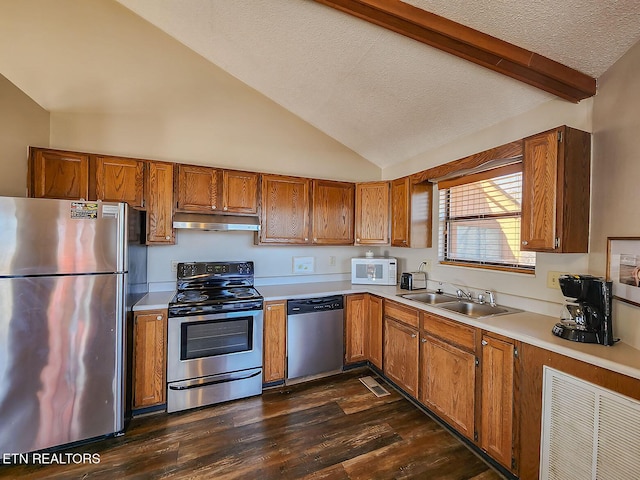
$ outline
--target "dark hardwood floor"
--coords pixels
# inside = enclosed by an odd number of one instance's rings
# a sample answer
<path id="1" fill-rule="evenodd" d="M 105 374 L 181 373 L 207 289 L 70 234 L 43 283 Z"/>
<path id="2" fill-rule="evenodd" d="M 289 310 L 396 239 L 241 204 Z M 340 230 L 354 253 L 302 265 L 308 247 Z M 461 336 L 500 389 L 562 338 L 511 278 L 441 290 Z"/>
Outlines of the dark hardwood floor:
<path id="1" fill-rule="evenodd" d="M 125 435 L 71 449 L 64 452 L 95 453 L 100 455 L 100 464 L 33 466 L 35 465 L 0 466 L 0 478 L 95 479 L 235 479 L 464 479 L 485 480 L 502 478 L 456 438 L 388 386 L 391 395 L 377 398 L 362 385 L 358 377 L 372 373 L 360 370 L 296 386 L 267 391 L 261 396 L 170 415 L 164 413 L 133 419 Z"/>

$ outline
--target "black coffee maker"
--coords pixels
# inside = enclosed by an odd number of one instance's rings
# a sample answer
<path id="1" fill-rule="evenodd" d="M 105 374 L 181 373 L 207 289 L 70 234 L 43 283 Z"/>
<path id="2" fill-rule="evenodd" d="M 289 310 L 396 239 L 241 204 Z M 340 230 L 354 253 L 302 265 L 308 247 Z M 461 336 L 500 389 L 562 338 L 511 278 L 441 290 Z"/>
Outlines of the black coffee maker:
<path id="1" fill-rule="evenodd" d="M 613 345 L 614 341 L 612 329 L 612 282 L 607 282 L 602 278 L 589 275 L 561 275 L 558 280 L 564 296 L 570 299 L 565 306 L 565 311 L 561 322 L 557 323 L 552 330 L 553 334 L 572 341 L 588 343 L 596 343 L 604 345 Z"/>

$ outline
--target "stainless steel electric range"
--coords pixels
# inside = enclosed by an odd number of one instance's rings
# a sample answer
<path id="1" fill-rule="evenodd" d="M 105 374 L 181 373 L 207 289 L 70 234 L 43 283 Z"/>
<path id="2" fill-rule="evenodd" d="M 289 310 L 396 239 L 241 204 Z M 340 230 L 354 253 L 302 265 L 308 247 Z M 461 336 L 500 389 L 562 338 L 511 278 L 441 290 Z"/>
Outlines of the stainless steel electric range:
<path id="1" fill-rule="evenodd" d="M 253 286 L 254 278 L 253 262 L 194 262 L 177 264 L 177 293 L 169 305 L 167 362 L 168 366 L 167 376 L 168 386 L 167 411 L 173 412 L 261 394 L 262 386 L 263 298 Z"/>

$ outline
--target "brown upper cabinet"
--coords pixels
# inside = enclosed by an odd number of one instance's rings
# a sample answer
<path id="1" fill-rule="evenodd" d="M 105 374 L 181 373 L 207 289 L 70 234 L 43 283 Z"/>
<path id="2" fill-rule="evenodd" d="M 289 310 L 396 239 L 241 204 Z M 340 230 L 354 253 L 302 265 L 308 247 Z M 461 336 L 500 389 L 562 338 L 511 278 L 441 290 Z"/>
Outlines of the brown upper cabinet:
<path id="1" fill-rule="evenodd" d="M 310 180 L 306 178 L 271 175 L 262 175 L 262 197 L 261 220 L 260 243 L 309 244 Z"/>
<path id="2" fill-rule="evenodd" d="M 223 170 L 222 175 L 222 209 L 224 213 L 247 214 L 258 214 L 259 185 L 259 174 L 254 172 Z"/>
<path id="3" fill-rule="evenodd" d="M 180 211 L 212 213 L 210 212 L 220 210 L 219 188 L 220 170 L 208 167 L 179 164 L 177 165 L 176 188 L 176 209 Z"/>
<path id="4" fill-rule="evenodd" d="M 354 199 L 355 185 L 351 183 L 339 182 L 324 180 L 312 180 L 312 213 L 313 217 L 312 228 L 312 244 L 336 245 L 354 244 Z"/>
<path id="5" fill-rule="evenodd" d="M 216 169 L 211 167 L 178 164 L 175 189 L 176 199 L 176 211 L 211 213 L 258 214 L 258 173 Z"/>
<path id="6" fill-rule="evenodd" d="M 147 225 L 147 244 L 171 244 L 175 243 L 175 232 L 173 228 L 173 169 L 174 165 L 170 163 L 148 161 L 148 172 L 146 189 L 147 195 L 147 213 L 146 217 Z"/>
<path id="7" fill-rule="evenodd" d="M 30 147 L 29 152 L 28 196 L 38 198 L 50 198 L 76 200 L 81 199 L 89 200 L 89 155 L 76 152 L 68 152 Z"/>
<path id="8" fill-rule="evenodd" d="M 546 252 L 571 253 L 587 253 L 589 236 L 590 160 L 590 134 L 582 131 L 564 126 L 523 139 L 523 185 L 521 234 L 522 250 Z"/>
<path id="9" fill-rule="evenodd" d="M 374 182 L 360 183 L 356 184 L 355 233 L 355 245 L 389 245 L 389 182 L 385 181 L 380 182 Z"/>
<path id="10" fill-rule="evenodd" d="M 432 203 L 433 187 L 431 183 L 427 181 L 413 183 L 411 177 L 408 176 L 391 181 L 391 246 L 419 248 L 428 248 L 432 246 Z"/>
<path id="11" fill-rule="evenodd" d="M 95 198 L 102 201 L 125 202 L 136 208 L 144 208 L 145 161 L 135 159 L 93 155 L 90 157 L 92 168 L 95 173 L 90 182 L 90 191 L 95 189 Z"/>

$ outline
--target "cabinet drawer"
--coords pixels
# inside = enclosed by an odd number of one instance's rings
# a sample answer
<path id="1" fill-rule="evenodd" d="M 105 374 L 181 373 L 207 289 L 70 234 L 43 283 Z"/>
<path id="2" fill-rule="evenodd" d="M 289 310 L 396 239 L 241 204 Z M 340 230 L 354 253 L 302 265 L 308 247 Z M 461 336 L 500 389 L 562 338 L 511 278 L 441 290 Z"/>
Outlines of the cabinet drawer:
<path id="1" fill-rule="evenodd" d="M 476 337 L 476 329 L 472 327 L 453 321 L 438 317 L 425 313 L 423 317 L 422 329 L 431 334 L 450 343 L 454 344 L 473 352 L 475 351 Z"/>
<path id="2" fill-rule="evenodd" d="M 384 315 L 414 327 L 418 328 L 419 322 L 419 311 L 410 307 L 390 301 L 385 301 L 384 306 Z"/>

